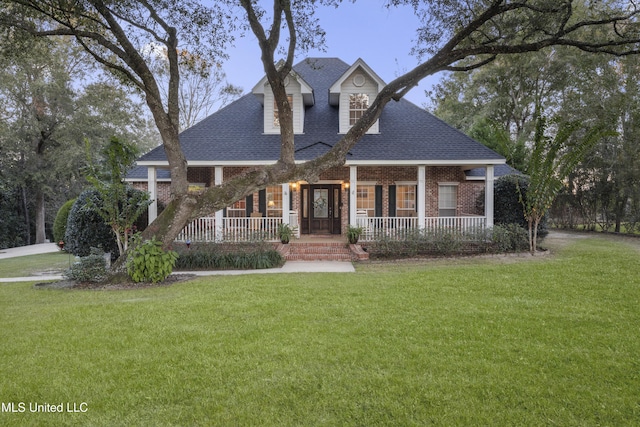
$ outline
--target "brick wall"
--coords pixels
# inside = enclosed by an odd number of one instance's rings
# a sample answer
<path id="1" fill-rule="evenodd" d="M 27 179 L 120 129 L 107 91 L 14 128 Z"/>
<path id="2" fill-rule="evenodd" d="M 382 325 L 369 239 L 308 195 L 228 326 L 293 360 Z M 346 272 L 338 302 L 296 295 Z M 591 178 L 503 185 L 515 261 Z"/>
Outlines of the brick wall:
<path id="1" fill-rule="evenodd" d="M 189 183 L 204 184 L 206 188 L 214 185 L 214 167 L 189 167 L 187 171 L 187 179 Z"/>
<path id="2" fill-rule="evenodd" d="M 476 201 L 484 188 L 484 181 L 467 181 L 464 172 L 458 167 L 441 166 L 426 167 L 426 216 L 438 216 L 438 183 L 458 183 L 458 201 L 456 215 L 483 215 L 476 208 Z M 372 182 L 376 185 L 382 185 L 382 198 L 383 216 L 389 216 L 389 185 L 394 185 L 399 182 L 417 182 L 418 174 L 418 168 L 414 166 L 363 166 L 358 168 L 358 181 Z M 188 178 L 191 183 L 203 183 L 207 186 L 213 185 L 215 175 L 213 167 L 198 167 L 188 169 Z M 335 167 L 321 174 L 320 179 L 324 180 L 349 182 L 349 167 Z M 170 184 L 166 182 L 159 182 L 157 187 L 158 191 L 158 200 L 161 206 L 167 204 L 170 198 Z M 344 233 L 348 224 L 348 216 L 349 196 L 348 191 L 342 191 L 342 232 Z M 223 174 L 223 179 L 228 180 L 251 169 L 251 167 L 224 167 Z M 300 192 L 298 187 L 297 191 L 291 191 L 294 209 L 299 209 L 300 203 Z M 258 192 L 253 195 L 253 211 L 258 212 Z M 134 188 L 147 190 L 146 182 L 133 183 Z"/>
<path id="3" fill-rule="evenodd" d="M 349 167 L 340 167 L 334 167 L 324 172 L 320 176 L 320 180 L 332 180 L 349 181 Z"/>

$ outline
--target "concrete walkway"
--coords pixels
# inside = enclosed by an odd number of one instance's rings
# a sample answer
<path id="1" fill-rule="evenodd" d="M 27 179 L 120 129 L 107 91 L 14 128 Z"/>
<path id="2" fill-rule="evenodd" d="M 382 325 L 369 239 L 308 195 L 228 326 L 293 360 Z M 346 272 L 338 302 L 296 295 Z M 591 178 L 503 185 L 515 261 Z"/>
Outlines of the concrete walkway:
<path id="1" fill-rule="evenodd" d="M 0 259 L 4 259 L 29 255 L 41 254 L 57 252 L 60 250 L 57 245 L 53 243 L 44 243 L 42 244 L 36 244 L 32 245 L 13 248 L 4 249 L 0 249 Z"/>
<path id="2" fill-rule="evenodd" d="M 205 271 L 178 271 L 173 274 L 193 274 L 199 276 L 226 275 L 261 274 L 292 273 L 351 273 L 355 272 L 354 266 L 351 262 L 337 261 L 287 261 L 281 268 L 250 270 L 227 270 Z M 56 244 L 50 243 L 41 244 L 0 250 L 0 259 L 55 252 L 59 250 Z M 0 283 L 20 282 L 31 281 L 45 281 L 60 280 L 64 277 L 61 275 L 36 275 L 27 277 L 0 278 Z M 0 270 L 0 277 L 3 273 Z"/>

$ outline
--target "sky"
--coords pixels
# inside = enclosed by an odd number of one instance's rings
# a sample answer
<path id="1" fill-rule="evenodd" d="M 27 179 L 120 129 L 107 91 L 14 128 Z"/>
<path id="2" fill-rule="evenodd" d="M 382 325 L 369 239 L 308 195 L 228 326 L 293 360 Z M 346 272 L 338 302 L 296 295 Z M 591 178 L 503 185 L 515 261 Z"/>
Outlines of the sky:
<path id="1" fill-rule="evenodd" d="M 383 0 L 362 0 L 356 3 L 344 2 L 337 9 L 332 7 L 320 7 L 317 14 L 321 26 L 326 32 L 326 52 L 312 51 L 295 59 L 297 63 L 308 56 L 317 57 L 338 57 L 350 65 L 360 57 L 387 83 L 399 75 L 414 68 L 418 63 L 417 58 L 409 54 L 414 42 L 419 22 L 411 7 L 385 8 Z M 228 50 L 230 59 L 222 65 L 229 82 L 244 89 L 247 94 L 264 75 L 256 38 L 251 33 L 236 41 L 235 47 Z M 409 92 L 404 98 L 419 106 L 424 106 L 428 100 L 424 93 L 439 81 L 440 75 L 426 77 L 420 85 Z"/>

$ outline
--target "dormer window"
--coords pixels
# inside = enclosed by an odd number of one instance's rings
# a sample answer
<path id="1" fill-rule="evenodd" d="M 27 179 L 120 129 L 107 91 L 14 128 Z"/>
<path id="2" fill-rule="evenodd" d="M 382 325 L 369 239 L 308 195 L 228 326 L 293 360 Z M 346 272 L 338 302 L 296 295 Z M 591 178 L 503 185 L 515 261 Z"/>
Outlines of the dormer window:
<path id="1" fill-rule="evenodd" d="M 279 116 L 279 111 L 277 103 L 274 98 L 273 107 L 273 124 L 274 128 L 278 128 L 280 127 Z M 292 109 L 294 109 L 294 110 L 291 111 L 295 111 L 293 102 L 293 96 L 291 95 L 287 95 L 288 102 Z"/>
<path id="2" fill-rule="evenodd" d="M 369 107 L 369 95 L 361 93 L 349 94 L 349 125 L 352 126 L 361 118 L 364 113 Z"/>
<path id="3" fill-rule="evenodd" d="M 338 107 L 339 113 L 339 133 L 347 133 L 350 129 L 364 114 L 385 84 L 361 59 L 358 59 L 340 78 L 333 83 L 329 90 L 329 101 L 330 105 Z M 367 131 L 368 134 L 376 134 L 380 132 L 379 125 L 379 120 L 376 120 Z"/>
<path id="4" fill-rule="evenodd" d="M 293 118 L 293 133 L 300 134 L 304 133 L 305 108 L 314 105 L 314 97 L 312 88 L 297 74 L 293 73 L 286 77 L 283 82 L 286 88 L 289 105 L 291 106 Z M 263 106 L 264 134 L 279 134 L 281 130 L 278 112 L 279 106 L 276 104 L 274 95 L 268 82 L 266 77 L 262 77 L 264 78 L 253 88 L 252 92 L 258 99 Z"/>

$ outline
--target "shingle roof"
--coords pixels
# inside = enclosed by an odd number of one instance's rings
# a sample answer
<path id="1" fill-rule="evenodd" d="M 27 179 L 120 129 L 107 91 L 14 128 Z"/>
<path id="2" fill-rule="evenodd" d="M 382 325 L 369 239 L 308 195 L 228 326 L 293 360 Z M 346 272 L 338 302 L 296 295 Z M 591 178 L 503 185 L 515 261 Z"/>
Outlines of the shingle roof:
<path id="1" fill-rule="evenodd" d="M 499 177 L 512 174 L 521 175 L 522 173 L 516 169 L 506 164 L 499 164 L 494 166 L 494 176 Z M 480 178 L 484 179 L 485 175 L 485 168 L 475 168 L 470 170 L 465 171 L 466 178 Z"/>
<path id="2" fill-rule="evenodd" d="M 484 160 L 494 163 L 502 163 L 503 157 L 440 120 L 423 109 L 405 100 L 388 103 L 380 118 L 380 134 L 366 134 L 350 152 L 346 161 L 471 161 Z M 263 106 L 253 94 L 248 94 L 179 134 L 182 147 L 188 161 L 226 162 L 233 161 L 262 162 L 275 161 L 279 156 L 279 135 L 263 134 Z M 295 135 L 296 160 L 309 160 L 328 150 L 340 139 L 337 107 L 330 106 L 328 98 L 330 87 L 349 69 L 349 65 L 337 58 L 307 58 L 293 68 L 314 90 L 315 104 L 305 110 L 304 134 Z M 159 162 L 166 161 L 164 150 L 159 147 L 139 158 L 144 162 Z"/>

